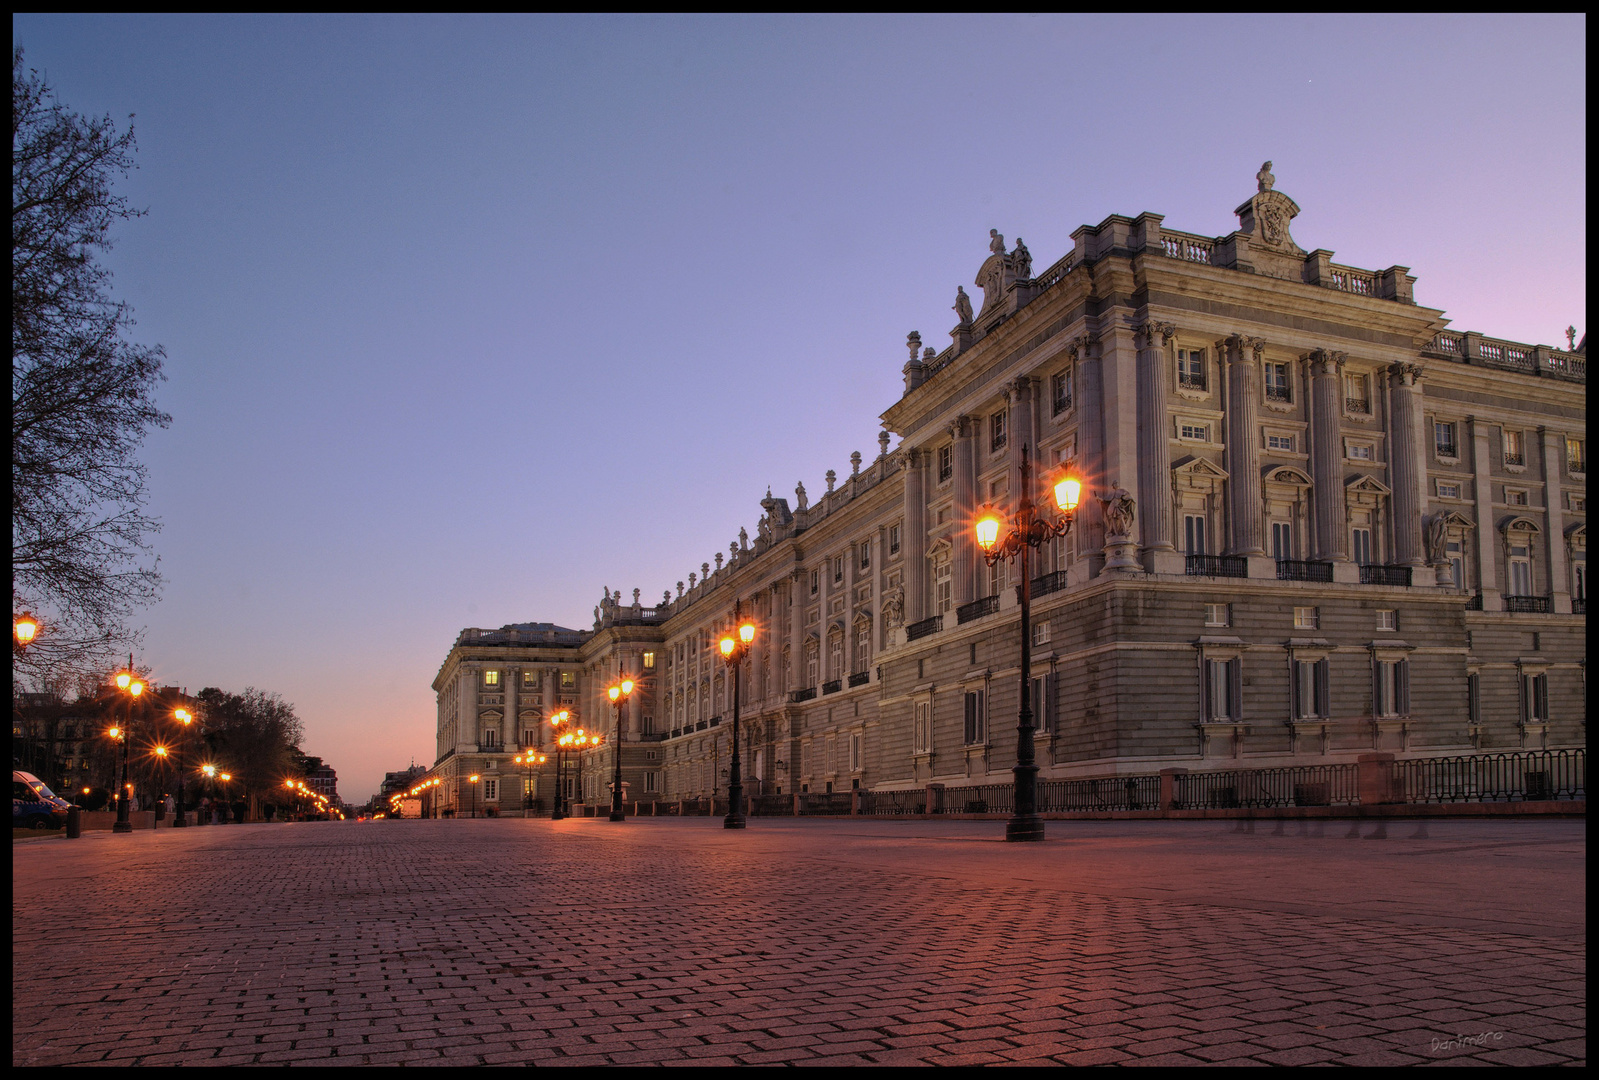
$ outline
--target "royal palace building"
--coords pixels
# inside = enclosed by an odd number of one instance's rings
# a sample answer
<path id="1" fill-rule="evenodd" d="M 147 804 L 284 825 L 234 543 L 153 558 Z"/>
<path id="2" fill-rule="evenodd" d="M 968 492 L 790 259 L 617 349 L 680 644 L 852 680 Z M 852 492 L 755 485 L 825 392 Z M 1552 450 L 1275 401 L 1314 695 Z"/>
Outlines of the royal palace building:
<path id="1" fill-rule="evenodd" d="M 1450 329 L 1442 311 L 1416 304 L 1407 267 L 1359 270 L 1297 246 L 1289 231 L 1299 207 L 1275 187 L 1268 161 L 1229 236 L 1176 233 L 1153 213 L 1078 228 L 1072 251 L 1036 274 L 1027 248 L 994 232 L 977 277 L 979 309 L 958 289 L 951 343 L 940 351 L 910 334 L 902 397 L 883 412 L 879 448 L 811 500 L 801 484 L 793 502 L 766 494 L 759 523 L 651 607 L 606 588 L 591 629 L 576 631 L 540 622 L 462 631 L 433 683 L 439 705 L 436 776 L 463 808 L 466 776 L 479 775 L 478 804 L 513 809 L 554 794 L 555 758 L 527 769 L 514 756 L 552 745 L 547 717 L 561 707 L 607 741 L 567 762 L 572 797 L 607 802 L 618 723 L 603 690 L 622 672 L 642 683 L 618 720 L 625 786 L 631 803 L 726 793 L 731 682 L 713 644 L 738 605 L 760 628 L 741 676 L 745 790 L 773 794 L 1008 782 L 1015 759 L 1021 648 L 1016 564 L 986 565 L 971 528 L 978 507 L 1014 508 L 1025 459 L 1040 482 L 1069 468 L 1085 481 L 1072 531 L 1039 551 L 1032 572 L 1031 686 L 1041 779 L 1344 761 L 1374 750 L 1428 756 L 1585 745 L 1585 342 L 1556 350 Z"/>

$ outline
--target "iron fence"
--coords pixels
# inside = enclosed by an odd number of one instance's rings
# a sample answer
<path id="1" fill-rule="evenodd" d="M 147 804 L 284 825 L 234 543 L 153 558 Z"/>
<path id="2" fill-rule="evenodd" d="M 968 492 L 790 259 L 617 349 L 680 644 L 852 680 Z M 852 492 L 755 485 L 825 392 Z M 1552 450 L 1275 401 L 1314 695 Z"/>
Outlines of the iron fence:
<path id="1" fill-rule="evenodd" d="M 913 641 L 940 631 L 942 626 L 942 614 L 919 621 L 907 627 L 906 636 L 908 641 Z"/>
<path id="2" fill-rule="evenodd" d="M 759 795 L 748 798 L 748 816 L 793 816 L 793 796 L 785 795 Z"/>
<path id="3" fill-rule="evenodd" d="M 1240 556 L 1219 556 L 1190 554 L 1186 556 L 1185 565 L 1186 576 L 1206 576 L 1242 578 L 1247 577 L 1247 558 Z"/>
<path id="4" fill-rule="evenodd" d="M 1246 770 L 1187 773 L 1175 776 L 1174 809 L 1355 805 L 1359 803 L 1358 765 L 1338 764 Z"/>
<path id="5" fill-rule="evenodd" d="M 1331 562 L 1323 562 L 1292 560 L 1276 560 L 1277 579 L 1316 582 L 1331 582 L 1333 578 L 1333 568 Z"/>
<path id="6" fill-rule="evenodd" d="M 1536 751 L 1397 761 L 1393 765 L 1392 796 L 1407 803 L 1434 803 L 1585 799 L 1585 749 Z"/>
<path id="7" fill-rule="evenodd" d="M 1364 565 L 1359 568 L 1361 584 L 1410 587 L 1412 582 L 1412 566 Z"/>
<path id="8" fill-rule="evenodd" d="M 1051 812 L 1114 810 L 1149 810 L 1159 808 L 1160 779 L 1157 774 L 1080 780 L 1042 781 L 1038 784 L 1038 809 L 1040 813 Z"/>
<path id="9" fill-rule="evenodd" d="M 799 814 L 804 815 L 848 815 L 851 811 L 851 792 L 803 793 L 799 795 Z"/>
<path id="10" fill-rule="evenodd" d="M 860 793 L 860 814 L 885 815 L 920 814 L 924 812 L 926 796 L 925 789 L 918 788 L 892 791 L 864 791 Z"/>

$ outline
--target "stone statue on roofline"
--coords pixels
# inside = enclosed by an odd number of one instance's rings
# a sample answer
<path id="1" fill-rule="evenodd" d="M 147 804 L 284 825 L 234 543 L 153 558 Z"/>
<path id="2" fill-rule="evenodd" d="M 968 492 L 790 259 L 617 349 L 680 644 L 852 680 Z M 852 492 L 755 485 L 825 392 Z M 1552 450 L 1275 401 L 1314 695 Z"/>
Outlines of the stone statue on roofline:
<path id="1" fill-rule="evenodd" d="M 970 299 L 962 286 L 958 286 L 956 299 L 952 309 L 956 311 L 961 326 L 969 326 L 973 320 L 974 313 Z"/>
<path id="2" fill-rule="evenodd" d="M 802 481 L 798 482 L 795 490 L 796 496 L 796 511 L 802 511 L 808 509 L 808 497 Z"/>
<path id="3" fill-rule="evenodd" d="M 1271 172 L 1272 161 L 1266 160 L 1257 174 L 1258 191 L 1264 193 L 1272 190 L 1275 178 Z"/>
<path id="4" fill-rule="evenodd" d="M 1032 261 L 1030 252 L 1023 242 L 1022 238 L 1018 237 L 1012 254 L 1015 265 L 1015 272 L 1020 279 L 1030 279 L 1032 275 Z"/>
<path id="5" fill-rule="evenodd" d="M 990 228 L 990 250 L 992 254 L 996 254 L 1002 256 L 1006 254 L 1004 237 L 997 230 Z"/>

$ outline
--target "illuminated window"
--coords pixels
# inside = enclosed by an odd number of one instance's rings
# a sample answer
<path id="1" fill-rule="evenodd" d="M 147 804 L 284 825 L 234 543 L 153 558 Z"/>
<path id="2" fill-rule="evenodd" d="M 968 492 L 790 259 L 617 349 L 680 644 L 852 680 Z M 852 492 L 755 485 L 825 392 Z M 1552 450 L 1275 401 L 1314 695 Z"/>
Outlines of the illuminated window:
<path id="1" fill-rule="evenodd" d="M 1566 440 L 1568 472 L 1576 474 L 1585 474 L 1585 439 L 1569 437 Z"/>
<path id="2" fill-rule="evenodd" d="M 528 688 L 536 687 L 537 683 L 537 673 L 530 671 L 522 671 L 522 686 Z"/>
<path id="3" fill-rule="evenodd" d="M 485 687 L 495 687 L 499 685 L 499 671 L 490 670 L 484 672 L 483 680 Z"/>
<path id="4" fill-rule="evenodd" d="M 653 669 L 655 666 L 655 653 L 652 651 L 647 651 L 643 653 L 643 667 L 646 669 Z"/>
<path id="5" fill-rule="evenodd" d="M 1319 624 L 1317 607 L 1294 607 L 1294 629 L 1317 629 Z"/>
<path id="6" fill-rule="evenodd" d="M 576 673 L 567 671 L 560 674 L 560 685 L 562 689 L 570 689 L 575 688 L 576 682 Z"/>
<path id="7" fill-rule="evenodd" d="M 1525 466 L 1525 455 L 1524 432 L 1505 429 L 1503 433 L 1503 450 L 1504 464 L 1508 466 Z"/>

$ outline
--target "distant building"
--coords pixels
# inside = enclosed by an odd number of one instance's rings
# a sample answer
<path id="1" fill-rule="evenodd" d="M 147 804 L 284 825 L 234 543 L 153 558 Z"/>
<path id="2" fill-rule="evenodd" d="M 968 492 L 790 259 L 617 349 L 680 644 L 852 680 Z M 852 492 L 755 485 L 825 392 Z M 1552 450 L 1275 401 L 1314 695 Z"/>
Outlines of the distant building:
<path id="1" fill-rule="evenodd" d="M 552 793 L 554 759 L 529 776 L 512 758 L 552 746 L 548 717 L 560 707 L 608 740 L 568 781 L 574 798 L 607 801 L 618 724 L 602 692 L 623 671 L 641 683 L 619 726 L 628 797 L 678 799 L 726 792 L 731 682 L 713 646 L 738 602 L 760 629 L 742 678 L 746 790 L 753 794 L 1008 783 L 1015 762 L 1020 689 L 1018 564 L 986 565 L 972 533 L 979 506 L 1014 510 L 1026 462 L 1038 484 L 1069 467 L 1085 482 L 1074 529 L 1032 557 L 1032 695 L 1042 779 L 1347 761 L 1373 749 L 1408 756 L 1581 746 L 1585 740 L 1586 456 L 1585 343 L 1560 349 L 1451 330 L 1442 310 L 1418 306 L 1406 266 L 1374 271 L 1331 263 L 1332 251 L 1300 249 L 1289 232 L 1299 206 L 1275 187 L 1267 162 L 1232 234 L 1213 238 L 1171 230 L 1159 215 L 1113 216 L 1074 231 L 1075 247 L 1038 274 L 1025 247 L 994 232 L 974 282 L 983 292 L 980 310 L 960 291 L 951 345 L 939 351 L 910 334 L 902 397 L 883 411 L 878 453 L 791 504 L 767 492 L 754 539 L 744 534 L 651 607 L 606 589 L 591 631 L 530 622 L 461 632 L 436 676 L 439 798 L 465 806 L 467 777 L 479 775 L 478 803 L 508 807 Z"/>
<path id="2" fill-rule="evenodd" d="M 316 793 L 324 797 L 331 803 L 338 804 L 336 771 L 330 766 L 323 764 L 306 777 L 305 784 Z"/>

